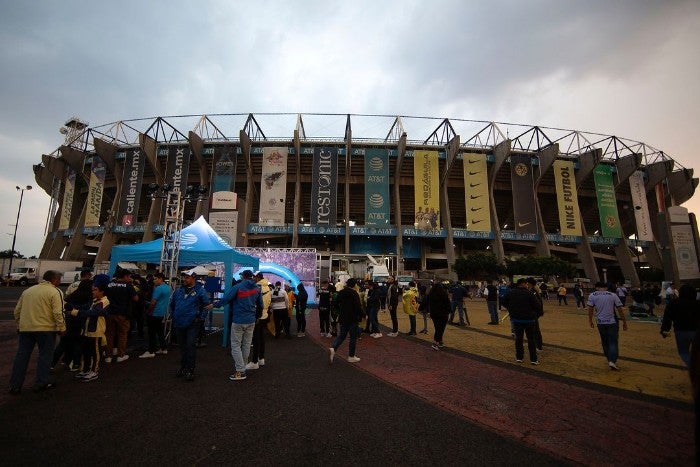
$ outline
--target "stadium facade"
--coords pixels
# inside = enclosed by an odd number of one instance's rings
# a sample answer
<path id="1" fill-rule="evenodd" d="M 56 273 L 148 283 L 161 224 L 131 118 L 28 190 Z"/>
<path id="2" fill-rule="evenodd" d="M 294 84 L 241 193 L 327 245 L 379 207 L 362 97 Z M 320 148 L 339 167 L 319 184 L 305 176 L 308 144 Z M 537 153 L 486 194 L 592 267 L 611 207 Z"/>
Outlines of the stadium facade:
<path id="1" fill-rule="evenodd" d="M 500 260 L 524 254 L 555 255 L 576 264 L 580 275 L 593 280 L 623 280 L 638 284 L 640 268 L 660 268 L 669 281 L 699 280 L 697 222 L 681 205 L 693 196 L 699 180 L 665 153 L 641 142 L 607 135 L 525 125 L 457 119 L 396 116 L 316 114 L 221 114 L 126 120 L 93 127 L 73 117 L 61 129 L 66 142 L 34 167 L 36 182 L 53 198 L 41 258 L 82 260 L 89 264 L 108 261 L 113 245 L 144 242 L 163 235 L 167 192 L 179 191 L 185 203 L 184 223 L 204 216 L 223 238 L 237 247 L 316 248 L 321 255 L 342 254 L 396 255 L 398 271 L 448 270 L 458 256 L 490 249 Z"/>

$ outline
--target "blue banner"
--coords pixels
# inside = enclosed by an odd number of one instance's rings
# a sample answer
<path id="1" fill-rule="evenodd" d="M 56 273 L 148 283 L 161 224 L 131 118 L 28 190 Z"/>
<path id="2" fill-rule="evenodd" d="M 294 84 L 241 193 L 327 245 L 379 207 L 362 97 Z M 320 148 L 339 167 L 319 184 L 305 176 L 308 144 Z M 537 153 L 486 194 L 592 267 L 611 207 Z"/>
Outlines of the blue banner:
<path id="1" fill-rule="evenodd" d="M 366 150 L 364 159 L 365 177 L 365 225 L 370 226 L 377 226 L 381 227 L 389 225 L 390 215 L 389 180 L 389 158 L 387 149 L 379 149 L 373 148 Z"/>

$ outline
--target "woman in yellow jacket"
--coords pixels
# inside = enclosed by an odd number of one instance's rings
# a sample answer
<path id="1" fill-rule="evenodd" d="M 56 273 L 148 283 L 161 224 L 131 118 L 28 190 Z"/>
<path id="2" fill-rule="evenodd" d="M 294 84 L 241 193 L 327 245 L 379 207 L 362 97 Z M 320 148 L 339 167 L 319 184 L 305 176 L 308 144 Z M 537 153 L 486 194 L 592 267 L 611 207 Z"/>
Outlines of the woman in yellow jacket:
<path id="1" fill-rule="evenodd" d="M 410 330 L 407 335 L 416 335 L 416 314 L 418 310 L 418 291 L 415 282 L 411 281 L 408 285 L 408 289 L 404 290 L 402 298 L 403 310 L 409 316 Z"/>

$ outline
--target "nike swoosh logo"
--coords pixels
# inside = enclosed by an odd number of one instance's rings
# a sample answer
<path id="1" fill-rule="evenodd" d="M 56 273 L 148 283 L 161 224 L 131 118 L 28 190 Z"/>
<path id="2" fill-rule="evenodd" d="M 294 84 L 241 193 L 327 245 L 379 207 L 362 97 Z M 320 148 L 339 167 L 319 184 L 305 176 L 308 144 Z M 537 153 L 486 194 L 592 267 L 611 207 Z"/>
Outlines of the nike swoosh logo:
<path id="1" fill-rule="evenodd" d="M 483 207 L 480 207 L 476 208 L 472 207 L 471 210 L 473 212 L 483 209 Z"/>
<path id="2" fill-rule="evenodd" d="M 477 223 L 482 222 L 482 220 L 474 220 L 473 219 L 472 224 L 476 224 Z"/>
<path id="3" fill-rule="evenodd" d="M 481 197 L 484 195 L 470 195 L 470 199 L 476 199 Z"/>
<path id="4" fill-rule="evenodd" d="M 470 187 L 473 187 L 471 188 L 481 185 L 481 183 L 475 183 L 477 184 L 471 183 L 470 182 Z"/>
<path id="5" fill-rule="evenodd" d="M 474 160 L 470 159 L 468 159 L 468 163 L 473 164 L 471 163 L 476 163 L 481 161 L 481 159 Z"/>
<path id="6" fill-rule="evenodd" d="M 481 173 L 481 171 L 474 172 L 470 171 L 469 170 L 469 175 L 475 175 Z"/>
<path id="7" fill-rule="evenodd" d="M 524 223 L 518 222 L 518 227 L 524 227 L 532 223 L 533 222 L 528 222 Z"/>

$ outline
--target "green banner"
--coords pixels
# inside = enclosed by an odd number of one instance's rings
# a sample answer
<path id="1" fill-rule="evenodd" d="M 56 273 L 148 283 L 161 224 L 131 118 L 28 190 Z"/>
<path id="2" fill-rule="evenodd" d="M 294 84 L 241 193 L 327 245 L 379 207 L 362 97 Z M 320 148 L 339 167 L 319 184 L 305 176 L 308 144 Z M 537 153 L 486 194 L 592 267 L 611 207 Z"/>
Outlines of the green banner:
<path id="1" fill-rule="evenodd" d="M 365 225 L 385 227 L 389 225 L 390 215 L 389 180 L 389 163 L 388 150 L 384 149 L 367 149 L 365 153 Z"/>
<path id="2" fill-rule="evenodd" d="M 622 238 L 622 233 L 619 218 L 612 175 L 612 166 L 604 164 L 598 164 L 594 170 L 594 178 L 601 228 L 602 237 L 617 238 Z"/>

